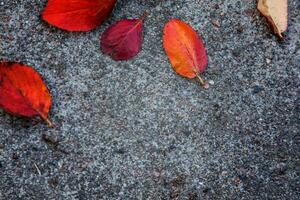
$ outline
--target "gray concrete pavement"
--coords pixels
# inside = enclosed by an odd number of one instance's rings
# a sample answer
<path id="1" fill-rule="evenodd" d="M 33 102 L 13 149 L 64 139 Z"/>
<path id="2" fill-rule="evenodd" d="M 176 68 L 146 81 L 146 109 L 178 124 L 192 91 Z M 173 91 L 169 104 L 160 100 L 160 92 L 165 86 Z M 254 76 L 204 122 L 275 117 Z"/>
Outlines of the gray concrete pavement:
<path id="1" fill-rule="evenodd" d="M 0 0 L 0 32 L 1 40 L 0 59 L 18 60 L 34 67 L 44 78 L 52 94 L 53 104 L 50 117 L 56 128 L 49 129 L 37 120 L 18 119 L 0 111 L 0 199 L 192 199 L 299 199 L 299 179 L 300 69 L 300 4 L 298 0 L 290 0 L 289 30 L 284 41 L 280 42 L 270 31 L 264 20 L 255 9 L 255 0 L 211 0 L 162 1 L 131 0 L 119 2 L 111 16 L 101 27 L 86 33 L 71 33 L 59 30 L 41 21 L 39 15 L 46 1 L 16 0 Z M 200 88 L 198 83 L 178 76 L 172 71 L 161 45 L 162 27 L 171 16 L 182 19 L 197 30 L 205 42 L 209 59 L 208 69 L 203 76 L 215 83 L 207 90 Z M 108 25 L 121 18 L 138 16 L 145 10 L 151 10 L 151 15 L 145 20 L 143 50 L 132 60 L 124 62 L 115 62 L 99 52 L 99 35 Z M 217 28 L 212 24 L 212 20 L 219 20 L 221 26 Z"/>

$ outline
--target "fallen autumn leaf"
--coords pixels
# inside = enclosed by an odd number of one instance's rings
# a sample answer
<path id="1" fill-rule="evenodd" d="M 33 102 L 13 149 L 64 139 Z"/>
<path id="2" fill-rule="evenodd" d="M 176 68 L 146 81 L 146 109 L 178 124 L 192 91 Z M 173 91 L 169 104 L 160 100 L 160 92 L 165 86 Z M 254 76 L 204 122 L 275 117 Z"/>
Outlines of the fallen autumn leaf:
<path id="1" fill-rule="evenodd" d="M 207 66 L 207 58 L 205 49 L 204 45 L 202 41 L 192 27 L 178 19 L 173 19 L 166 23 L 163 32 L 163 46 L 165 50 L 171 64 L 174 70 L 180 75 L 187 78 L 191 79 L 197 77 L 199 80 L 201 85 L 204 86 L 206 85 L 205 81 L 201 78 L 199 74 L 203 72 Z"/>
<path id="2" fill-rule="evenodd" d="M 257 7 L 261 14 L 265 16 L 273 31 L 276 34 L 281 38 L 283 37 L 281 34 L 287 30 L 288 22 L 288 0 L 259 0 L 258 3 Z"/>
<path id="3" fill-rule="evenodd" d="M 33 117 L 38 116 L 45 121 L 46 121 L 50 128 L 52 125 L 48 118 L 48 114 L 51 104 L 51 98 L 48 90 L 40 76 L 37 72 L 30 67 L 22 64 L 2 61 L 0 63 L 0 108 L 9 113 L 17 116 L 28 117 Z"/>
<path id="4" fill-rule="evenodd" d="M 42 18 L 50 24 L 59 28 L 69 31 L 88 31 L 93 29 L 100 25 L 106 18 L 112 10 L 117 0 L 49 0 L 42 14 Z"/>
<path id="5" fill-rule="evenodd" d="M 104 32 L 101 37 L 100 42 L 101 51 L 105 54 L 111 56 L 115 61 L 123 60 L 127 60 L 137 55 L 141 48 L 142 42 L 142 19 L 149 13 L 145 13 L 141 18 L 137 19 L 124 19 L 119 21 L 107 28 Z"/>

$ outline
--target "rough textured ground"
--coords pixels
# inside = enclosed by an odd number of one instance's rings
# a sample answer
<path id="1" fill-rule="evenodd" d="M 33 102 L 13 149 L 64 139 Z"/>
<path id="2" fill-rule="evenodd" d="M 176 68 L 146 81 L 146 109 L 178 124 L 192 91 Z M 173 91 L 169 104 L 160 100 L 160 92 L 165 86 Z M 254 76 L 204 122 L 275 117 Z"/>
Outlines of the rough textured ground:
<path id="1" fill-rule="evenodd" d="M 38 120 L 18 119 L 0 111 L 0 199 L 190 199 L 300 199 L 299 179 L 300 105 L 300 1 L 290 0 L 289 29 L 283 42 L 279 42 L 255 9 L 255 0 L 178 0 L 158 1 L 136 0 L 120 1 L 109 19 L 98 29 L 85 33 L 70 33 L 53 28 L 40 20 L 39 15 L 47 0 L 0 0 L 0 13 L 1 59 L 17 60 L 32 66 L 43 76 L 52 94 L 53 102 L 50 117 L 55 124 L 55 129 L 49 129 Z M 198 83 L 177 76 L 170 67 L 161 45 L 161 33 L 164 22 L 171 17 L 180 18 L 194 27 L 204 39 L 210 63 L 204 77 L 215 82 L 208 91 L 200 88 Z M 99 53 L 99 34 L 110 24 L 120 18 L 139 16 L 147 8 L 153 14 L 145 20 L 143 50 L 136 58 L 127 62 L 115 62 Z M 220 21 L 221 27 L 217 28 L 210 22 L 216 19 Z M 57 141 L 54 145 L 49 140 Z"/>

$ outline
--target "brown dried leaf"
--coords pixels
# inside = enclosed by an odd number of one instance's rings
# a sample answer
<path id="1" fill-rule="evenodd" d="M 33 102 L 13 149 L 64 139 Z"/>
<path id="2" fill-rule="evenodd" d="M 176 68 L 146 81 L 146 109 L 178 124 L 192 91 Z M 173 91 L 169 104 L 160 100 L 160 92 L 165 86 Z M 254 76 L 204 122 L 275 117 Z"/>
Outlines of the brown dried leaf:
<path id="1" fill-rule="evenodd" d="M 260 12 L 265 16 L 267 20 L 274 32 L 276 34 L 281 38 L 283 38 L 282 33 L 286 31 L 288 24 L 288 0 L 259 0 L 258 3 L 257 7 Z"/>

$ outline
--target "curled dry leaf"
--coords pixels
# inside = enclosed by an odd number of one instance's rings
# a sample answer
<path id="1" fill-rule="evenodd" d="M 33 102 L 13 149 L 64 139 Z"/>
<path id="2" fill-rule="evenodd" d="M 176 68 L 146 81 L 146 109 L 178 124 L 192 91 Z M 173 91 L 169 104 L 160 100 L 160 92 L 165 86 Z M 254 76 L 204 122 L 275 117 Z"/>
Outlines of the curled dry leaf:
<path id="1" fill-rule="evenodd" d="M 35 70 L 28 66 L 17 63 L 13 63 L 4 61 L 0 61 L 0 107 L 5 111 L 9 113 L 17 116 L 28 117 L 34 117 L 38 116 L 48 123 L 49 127 L 53 126 L 48 119 L 48 114 L 51 104 L 51 98 L 48 90 L 40 76 Z"/>
<path id="2" fill-rule="evenodd" d="M 280 38 L 284 37 L 281 34 L 287 30 L 288 22 L 288 0 L 259 0 L 258 3 L 257 7 L 260 12 L 265 16 L 267 20 L 275 34 L 277 34 Z"/>
<path id="3" fill-rule="evenodd" d="M 199 74 L 203 72 L 207 66 L 207 58 L 205 49 L 204 45 L 202 41 L 192 27 L 185 23 L 177 19 L 173 19 L 166 23 L 163 32 L 163 46 L 165 50 L 171 64 L 174 70 L 180 75 L 184 77 L 192 79 L 196 77 L 199 79 L 202 86 L 206 86 L 206 84 Z"/>
<path id="4" fill-rule="evenodd" d="M 124 19 L 117 22 L 106 29 L 102 35 L 100 40 L 100 44 L 101 50 L 104 54 L 109 55 L 113 59 L 117 61 L 122 60 L 127 60 L 132 58 L 138 54 L 141 48 L 142 40 L 142 21 L 145 16 L 147 16 L 146 12 L 141 18 L 137 19 Z"/>
<path id="5" fill-rule="evenodd" d="M 108 16 L 112 10 L 117 0 L 49 0 L 42 14 L 42 18 L 50 24 L 59 28 L 69 31 L 88 31 L 93 29 L 100 25 Z"/>

